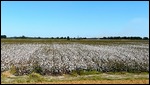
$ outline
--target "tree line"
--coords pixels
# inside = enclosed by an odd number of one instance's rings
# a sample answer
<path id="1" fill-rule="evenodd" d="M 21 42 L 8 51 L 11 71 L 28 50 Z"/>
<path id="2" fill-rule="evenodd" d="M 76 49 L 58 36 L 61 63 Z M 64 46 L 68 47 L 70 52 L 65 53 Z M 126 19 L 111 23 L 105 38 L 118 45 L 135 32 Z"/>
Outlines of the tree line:
<path id="1" fill-rule="evenodd" d="M 133 36 L 129 37 L 125 37 L 127 36 L 122 37 L 118 36 L 119 37 L 104 37 L 99 39 L 143 39 L 146 40 L 150 38 L 147 37 L 131 37 Z"/>
<path id="2" fill-rule="evenodd" d="M 72 38 L 68 36 L 66 37 L 27 37 L 23 35 L 24 36 L 14 37 L 8 37 L 5 35 L 1 35 L 1 38 L 5 38 L 14 39 L 63 39 L 70 40 L 74 39 L 78 40 L 85 39 L 126 39 L 139 40 L 149 40 L 149 38 L 147 37 L 135 37 L 133 36 L 129 37 L 123 36 L 125 37 L 116 36 L 118 37 L 112 37 L 114 36 L 108 37 L 97 38 L 93 38 L 79 37 L 74 37 Z"/>

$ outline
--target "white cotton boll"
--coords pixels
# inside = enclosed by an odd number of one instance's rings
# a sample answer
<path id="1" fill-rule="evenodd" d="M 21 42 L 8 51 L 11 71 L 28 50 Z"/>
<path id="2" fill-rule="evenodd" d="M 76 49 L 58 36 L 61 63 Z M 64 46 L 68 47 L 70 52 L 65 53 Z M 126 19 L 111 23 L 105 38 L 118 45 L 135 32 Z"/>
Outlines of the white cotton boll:
<path id="1" fill-rule="evenodd" d="M 122 65 L 126 65 L 126 69 L 131 68 L 136 69 L 134 68 L 141 70 L 142 69 L 147 69 L 144 71 L 149 71 L 149 45 L 147 44 L 140 44 L 131 45 L 133 44 L 119 45 L 97 45 L 75 44 L 48 44 L 10 44 L 2 43 L 1 48 L 1 71 L 5 70 L 10 69 L 11 65 L 12 64 L 19 68 L 23 67 L 28 68 L 29 71 L 31 71 L 36 63 L 38 65 L 46 72 L 46 68 L 49 72 L 54 71 L 63 73 L 64 70 L 69 71 L 75 70 L 78 69 L 86 69 L 90 68 L 93 69 L 97 69 L 100 71 L 109 71 L 113 68 L 118 68 L 114 66 L 118 63 Z M 137 66 L 135 67 L 135 61 Z M 111 62 L 113 65 L 110 65 Z M 123 67 L 121 68 L 119 69 L 123 69 Z M 145 66 L 140 66 L 143 65 Z M 19 71 L 22 72 L 24 71 Z"/>

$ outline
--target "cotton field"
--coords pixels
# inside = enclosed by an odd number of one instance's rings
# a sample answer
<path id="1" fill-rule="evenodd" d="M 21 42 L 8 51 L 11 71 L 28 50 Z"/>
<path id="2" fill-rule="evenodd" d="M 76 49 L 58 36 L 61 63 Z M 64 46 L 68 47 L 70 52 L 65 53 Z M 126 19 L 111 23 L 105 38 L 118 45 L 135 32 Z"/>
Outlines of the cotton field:
<path id="1" fill-rule="evenodd" d="M 1 43 L 1 72 L 9 70 L 13 68 L 14 67 L 17 71 L 16 75 L 23 75 L 31 73 L 33 71 L 38 69 L 39 72 L 44 75 L 60 74 L 64 74 L 72 72 L 74 70 L 86 70 L 90 71 L 91 70 L 95 70 L 101 72 L 116 72 L 121 71 L 134 72 L 138 71 L 143 72 L 149 72 L 149 44 L 130 44 L 100 45 L 91 45 L 75 43 L 65 44 L 60 44 L 56 43 L 50 44 L 28 43 L 24 44 L 6 43 Z"/>

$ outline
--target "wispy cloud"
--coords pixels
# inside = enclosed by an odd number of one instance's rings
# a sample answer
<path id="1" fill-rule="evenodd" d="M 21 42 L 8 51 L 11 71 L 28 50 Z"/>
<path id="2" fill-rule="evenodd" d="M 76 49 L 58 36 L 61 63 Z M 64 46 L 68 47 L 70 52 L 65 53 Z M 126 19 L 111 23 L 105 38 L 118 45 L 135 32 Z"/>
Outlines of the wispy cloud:
<path id="1" fill-rule="evenodd" d="M 148 18 L 138 17 L 137 18 L 133 18 L 127 22 L 123 28 L 122 33 L 121 31 L 121 35 L 125 35 L 124 36 L 126 35 L 135 36 L 146 36 L 144 35 L 148 36 L 149 34 L 149 19 Z"/>
<path id="2" fill-rule="evenodd" d="M 128 23 L 133 24 L 140 24 L 138 25 L 143 24 L 144 24 L 148 23 L 148 19 L 144 18 L 134 18 Z"/>

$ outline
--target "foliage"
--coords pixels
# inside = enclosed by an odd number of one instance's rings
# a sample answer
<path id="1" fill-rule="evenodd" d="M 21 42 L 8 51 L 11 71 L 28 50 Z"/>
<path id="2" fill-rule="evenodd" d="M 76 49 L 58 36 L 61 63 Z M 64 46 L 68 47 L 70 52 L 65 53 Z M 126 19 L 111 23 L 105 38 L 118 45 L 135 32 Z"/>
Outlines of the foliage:
<path id="1" fill-rule="evenodd" d="M 1 35 L 1 38 L 7 38 L 7 36 L 5 35 Z"/>
<path id="2" fill-rule="evenodd" d="M 67 36 L 67 40 L 70 40 L 70 38 L 71 37 Z"/>
<path id="3" fill-rule="evenodd" d="M 28 77 L 29 77 L 27 81 L 28 82 L 40 82 L 44 81 L 44 79 L 40 74 L 36 73 L 32 72 L 34 73 L 29 74 Z"/>

